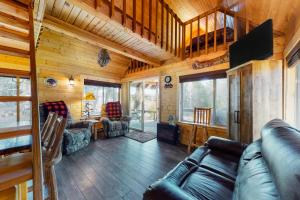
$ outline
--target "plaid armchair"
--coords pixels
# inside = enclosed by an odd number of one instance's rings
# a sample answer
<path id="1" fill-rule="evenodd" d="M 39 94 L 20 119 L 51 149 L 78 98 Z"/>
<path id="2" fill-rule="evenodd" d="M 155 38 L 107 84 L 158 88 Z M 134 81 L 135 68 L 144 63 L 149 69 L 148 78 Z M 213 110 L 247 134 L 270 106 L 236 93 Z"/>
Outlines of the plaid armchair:
<path id="1" fill-rule="evenodd" d="M 63 101 L 60 101 L 56 102 L 48 102 L 41 104 L 40 105 L 40 126 L 43 127 L 43 125 L 47 118 L 49 110 L 50 111 L 57 112 L 58 114 L 63 116 L 67 118 L 67 123 L 66 127 L 64 131 L 63 142 L 62 149 L 63 147 L 63 153 L 68 155 L 77 151 L 85 147 L 90 143 L 91 133 L 91 129 L 92 123 L 90 122 L 73 122 L 72 118 L 69 112 L 67 107 Z M 62 106 L 64 110 L 63 111 L 55 109 L 56 105 L 58 105 Z M 54 109 L 50 108 L 50 110 L 45 109 L 45 105 L 51 104 Z"/>
<path id="2" fill-rule="evenodd" d="M 122 116 L 122 110 L 120 102 L 110 102 L 105 105 L 105 112 L 104 114 L 102 110 L 102 116 L 106 116 L 102 118 L 103 127 L 105 135 L 107 138 L 125 135 L 129 132 L 129 125 L 131 118 L 128 116 Z"/>

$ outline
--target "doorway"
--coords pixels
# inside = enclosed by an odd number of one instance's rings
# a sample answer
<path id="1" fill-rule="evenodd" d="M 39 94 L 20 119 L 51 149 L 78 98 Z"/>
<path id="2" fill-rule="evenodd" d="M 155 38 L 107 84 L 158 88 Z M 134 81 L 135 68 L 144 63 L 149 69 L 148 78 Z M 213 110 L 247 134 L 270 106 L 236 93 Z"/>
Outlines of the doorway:
<path id="1" fill-rule="evenodd" d="M 132 119 L 130 123 L 130 128 L 136 130 L 146 132 L 157 133 L 157 123 L 159 120 L 159 77 L 150 78 L 131 82 L 130 81 L 129 98 L 129 107 L 130 115 Z"/>

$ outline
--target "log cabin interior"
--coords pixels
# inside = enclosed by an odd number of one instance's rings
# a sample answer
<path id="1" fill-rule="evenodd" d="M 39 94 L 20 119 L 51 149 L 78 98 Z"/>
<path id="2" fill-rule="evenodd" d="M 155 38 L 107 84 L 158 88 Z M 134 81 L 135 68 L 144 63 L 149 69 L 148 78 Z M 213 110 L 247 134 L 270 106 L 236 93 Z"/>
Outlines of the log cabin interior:
<path id="1" fill-rule="evenodd" d="M 106 200 L 191 200 L 200 199 L 211 200 L 244 199 L 271 200 L 291 200 L 300 199 L 300 88 L 300 0 L 63 0 L 0 0 L 0 200 L 43 200 Z"/>

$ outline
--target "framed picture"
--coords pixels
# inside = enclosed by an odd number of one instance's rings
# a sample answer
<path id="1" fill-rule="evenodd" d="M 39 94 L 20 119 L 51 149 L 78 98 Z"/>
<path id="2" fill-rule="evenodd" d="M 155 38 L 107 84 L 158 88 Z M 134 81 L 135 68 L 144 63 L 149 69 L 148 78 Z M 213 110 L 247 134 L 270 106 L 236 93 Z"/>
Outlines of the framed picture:
<path id="1" fill-rule="evenodd" d="M 56 87 L 57 85 L 57 80 L 51 77 L 47 77 L 46 79 L 45 77 L 44 84 L 48 87 Z"/>

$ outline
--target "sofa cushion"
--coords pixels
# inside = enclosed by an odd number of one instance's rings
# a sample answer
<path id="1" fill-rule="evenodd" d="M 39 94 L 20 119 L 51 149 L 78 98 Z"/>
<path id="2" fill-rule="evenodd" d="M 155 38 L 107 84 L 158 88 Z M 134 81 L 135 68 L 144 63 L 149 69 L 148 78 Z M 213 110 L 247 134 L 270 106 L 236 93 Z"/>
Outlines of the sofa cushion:
<path id="1" fill-rule="evenodd" d="M 198 148 L 186 159 L 196 164 L 197 165 L 201 162 L 204 157 L 210 152 L 210 149 L 208 147 L 204 146 Z"/>
<path id="2" fill-rule="evenodd" d="M 197 199 L 220 200 L 227 200 L 232 199 L 232 192 L 234 187 L 234 183 L 232 180 L 224 178 L 224 177 L 220 175 L 208 170 L 201 167 L 198 167 L 197 171 L 196 171 L 188 176 L 185 181 L 182 185 L 182 190 L 189 194 Z"/>
<path id="3" fill-rule="evenodd" d="M 300 199 L 300 136 L 300 132 L 296 129 L 291 127 L 287 124 L 280 120 L 276 119 L 271 121 L 264 126 L 262 130 L 262 154 L 265 160 L 276 185 L 278 190 L 280 194 L 281 199 Z"/>
<path id="4" fill-rule="evenodd" d="M 267 166 L 262 156 L 257 156 L 251 159 L 245 166 L 239 169 L 239 173 L 236 180 L 234 192 L 233 196 L 233 200 L 276 200 L 280 199 L 279 194 L 276 188 L 275 184 Z"/>
<path id="5" fill-rule="evenodd" d="M 255 141 L 249 145 L 247 147 L 244 151 L 240 159 L 238 173 L 240 173 L 240 170 L 250 161 L 256 157 L 261 156 L 261 139 Z"/>
<path id="6" fill-rule="evenodd" d="M 211 150 L 202 160 L 199 164 L 200 166 L 216 173 L 220 175 L 230 179 L 233 181 L 235 181 L 237 174 L 238 165 L 239 161 L 239 157 L 221 152 L 222 151 Z"/>

